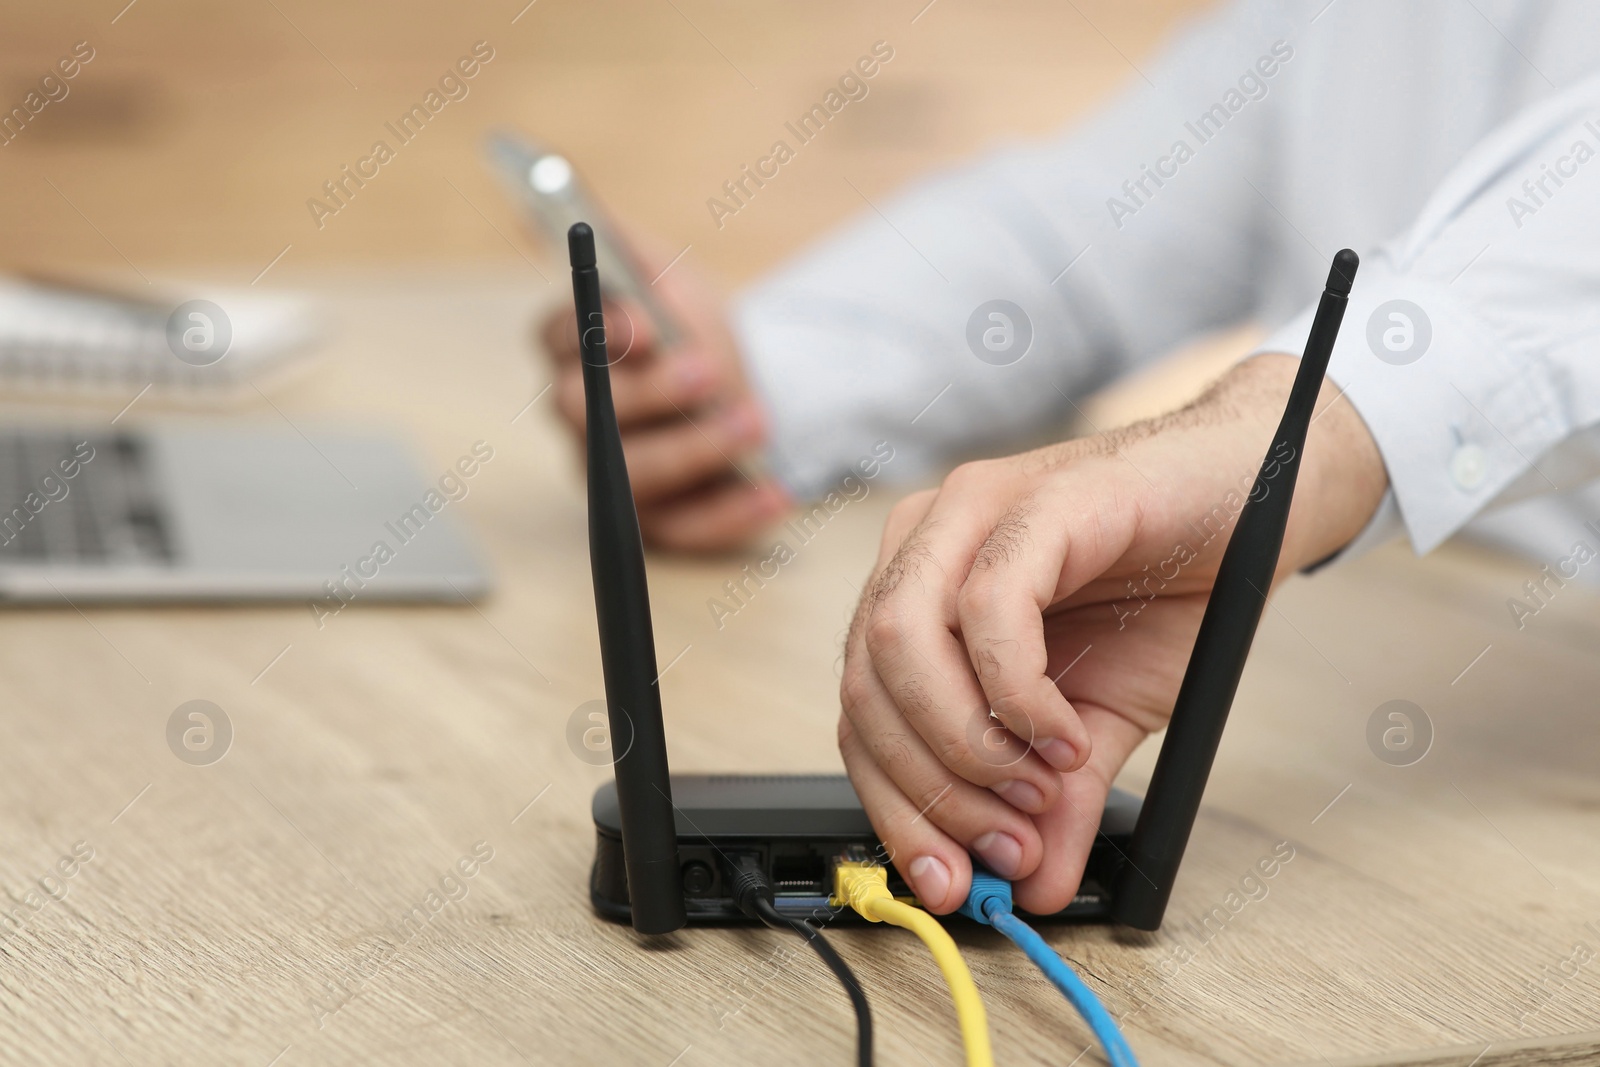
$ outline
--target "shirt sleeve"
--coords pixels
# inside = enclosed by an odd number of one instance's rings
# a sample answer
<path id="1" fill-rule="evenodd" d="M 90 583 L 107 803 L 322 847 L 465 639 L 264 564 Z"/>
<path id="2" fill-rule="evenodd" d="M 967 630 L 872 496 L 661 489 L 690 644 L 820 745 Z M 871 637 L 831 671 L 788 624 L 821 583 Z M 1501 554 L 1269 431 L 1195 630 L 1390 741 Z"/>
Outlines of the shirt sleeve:
<path id="1" fill-rule="evenodd" d="M 1600 453 L 1592 431 L 1600 422 L 1600 77 L 1591 77 L 1525 111 L 1478 144 L 1444 180 L 1408 229 L 1363 259 L 1327 372 L 1359 413 L 1376 441 L 1389 474 L 1390 492 L 1368 526 L 1343 554 L 1343 559 L 1405 532 L 1417 553 L 1427 553 L 1481 511 L 1533 493 L 1565 489 L 1600 475 Z M 1260 345 L 1256 352 L 1302 352 L 1315 308 L 1309 306 Z"/>
<path id="2" fill-rule="evenodd" d="M 1286 4 L 1255 0 L 1234 5 L 1194 26 L 1087 123 L 1052 141 L 1012 148 L 913 187 L 902 195 L 864 200 L 858 219 L 741 295 L 734 307 L 733 329 L 773 424 L 772 471 L 805 498 L 824 492 L 886 438 L 895 451 L 885 477 L 918 482 L 965 455 L 1022 440 L 1072 416 L 1079 396 L 1204 330 L 1245 319 L 1253 312 L 1267 205 L 1255 191 L 1270 155 L 1273 93 L 1297 71 Z M 1208 269 L 1174 275 L 1173 264 L 1198 245 L 1207 248 Z"/>

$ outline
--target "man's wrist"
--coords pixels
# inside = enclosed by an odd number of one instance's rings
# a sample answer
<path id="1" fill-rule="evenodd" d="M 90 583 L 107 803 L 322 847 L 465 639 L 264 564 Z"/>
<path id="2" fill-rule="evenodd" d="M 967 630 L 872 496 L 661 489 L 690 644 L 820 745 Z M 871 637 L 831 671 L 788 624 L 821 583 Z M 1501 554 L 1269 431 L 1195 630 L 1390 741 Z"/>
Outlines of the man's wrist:
<path id="1" fill-rule="evenodd" d="M 1388 476 L 1377 444 L 1359 413 L 1335 383 L 1324 378 L 1305 445 L 1284 552 L 1284 559 L 1296 571 L 1332 556 L 1349 544 L 1365 527 L 1381 503 L 1388 486 Z M 1232 373 L 1246 375 L 1258 383 L 1265 406 L 1259 414 L 1275 428 L 1300 365 L 1299 356 L 1267 352 L 1245 361 Z"/>

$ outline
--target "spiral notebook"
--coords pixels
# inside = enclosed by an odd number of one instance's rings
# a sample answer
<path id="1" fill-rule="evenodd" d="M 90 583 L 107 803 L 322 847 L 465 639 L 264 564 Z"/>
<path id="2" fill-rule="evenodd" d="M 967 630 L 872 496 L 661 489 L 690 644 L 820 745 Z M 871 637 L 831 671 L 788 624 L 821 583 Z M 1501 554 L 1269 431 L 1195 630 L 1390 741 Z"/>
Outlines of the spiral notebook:
<path id="1" fill-rule="evenodd" d="M 68 283 L 19 277 L 0 277 L 0 392 L 124 396 L 147 387 L 155 393 L 207 401 L 253 392 L 252 385 L 294 367 L 323 333 L 310 302 L 297 296 L 247 290 L 197 289 L 193 294 L 165 299 L 98 290 Z"/>

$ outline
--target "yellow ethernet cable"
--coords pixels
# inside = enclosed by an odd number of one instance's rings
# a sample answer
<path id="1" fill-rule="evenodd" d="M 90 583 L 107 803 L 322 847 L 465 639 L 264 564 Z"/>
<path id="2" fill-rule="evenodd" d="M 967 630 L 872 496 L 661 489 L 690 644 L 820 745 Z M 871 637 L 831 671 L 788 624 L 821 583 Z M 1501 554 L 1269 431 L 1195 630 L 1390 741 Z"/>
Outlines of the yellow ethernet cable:
<path id="1" fill-rule="evenodd" d="M 887 888 L 887 872 L 883 867 L 843 861 L 835 870 L 835 892 L 831 902 L 836 906 L 847 905 L 871 922 L 883 921 L 908 930 L 921 939 L 933 956 L 949 988 L 957 1015 L 968 1067 L 993 1067 L 993 1058 L 984 1007 L 970 972 L 954 942 L 938 921 L 927 912 L 894 899 Z"/>

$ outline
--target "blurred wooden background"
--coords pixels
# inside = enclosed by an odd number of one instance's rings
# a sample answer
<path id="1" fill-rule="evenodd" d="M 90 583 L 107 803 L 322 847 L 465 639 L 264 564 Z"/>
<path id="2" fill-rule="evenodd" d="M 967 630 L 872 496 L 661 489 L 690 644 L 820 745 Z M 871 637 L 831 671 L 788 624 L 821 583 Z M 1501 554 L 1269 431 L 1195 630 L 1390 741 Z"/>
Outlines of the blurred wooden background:
<path id="1" fill-rule="evenodd" d="M 497 124 L 513 125 L 569 153 L 617 215 L 690 252 L 698 266 L 738 280 L 780 259 L 822 229 L 863 208 L 846 177 L 871 198 L 926 170 L 1012 137 L 1051 131 L 1119 86 L 1181 16 L 1204 6 L 1194 0 L 1026 0 L 1002 5 L 961 0 L 744 4 L 704 0 L 411 0 L 326 4 L 305 0 L 96 0 L 86 3 L 8 2 L 0 42 L 0 108 L 13 108 L 77 41 L 89 41 L 96 58 L 0 154 L 0 268 L 92 268 L 131 283 L 176 270 L 220 284 L 247 283 L 288 247 L 266 279 L 279 286 L 323 277 L 328 267 L 483 261 L 532 274 L 506 239 L 521 240 L 519 220 L 481 164 L 481 138 Z M 896 50 L 862 102 L 853 105 L 719 233 L 704 203 L 739 167 L 765 153 L 787 120 L 804 110 L 879 39 Z M 386 134 L 382 127 L 416 102 L 480 39 L 494 49 L 494 60 L 348 206 L 318 230 L 305 202 Z"/>

